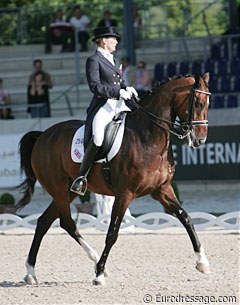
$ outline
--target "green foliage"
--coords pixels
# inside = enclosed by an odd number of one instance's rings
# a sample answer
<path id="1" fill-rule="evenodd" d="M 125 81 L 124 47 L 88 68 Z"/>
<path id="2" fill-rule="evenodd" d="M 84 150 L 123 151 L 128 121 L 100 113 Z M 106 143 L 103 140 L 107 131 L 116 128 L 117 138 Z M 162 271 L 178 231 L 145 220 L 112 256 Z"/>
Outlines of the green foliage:
<path id="1" fill-rule="evenodd" d="M 80 200 L 82 203 L 89 202 L 90 202 L 91 194 L 91 192 L 87 190 L 84 195 L 79 195 Z"/>
<path id="2" fill-rule="evenodd" d="M 227 29 L 228 17 L 224 8 L 226 4 L 224 1 L 212 2 L 213 4 L 208 6 L 211 2 L 209 1 L 180 0 L 179 1 L 173 0 L 161 0 L 161 5 L 151 6 L 148 11 L 148 22 L 152 24 L 160 24 L 160 28 L 158 33 L 159 37 L 165 37 L 167 31 L 167 36 L 171 38 L 185 36 L 205 36 L 210 33 L 212 35 L 220 35 Z M 153 35 L 157 33 L 150 33 Z"/>
<path id="3" fill-rule="evenodd" d="M 142 37 L 147 39 L 158 38 L 171 38 L 185 36 L 205 36 L 209 34 L 214 35 L 220 35 L 225 32 L 228 26 L 228 16 L 229 2 L 224 0 L 215 1 L 207 0 L 198 1 L 192 0 L 134 0 L 134 5 L 138 7 L 142 22 Z M 56 9 L 61 6 L 68 20 L 71 16 L 73 7 L 76 3 L 71 0 L 0 0 L 0 44 L 33 43 L 43 43 L 45 40 L 46 27 L 52 22 Z M 110 9 L 114 18 L 118 21 L 119 30 L 121 31 L 123 26 L 124 0 L 119 0 L 113 1 L 107 0 L 104 2 L 101 0 L 78 0 L 77 4 L 81 5 L 82 11 L 89 16 L 91 21 L 90 28 L 94 28 L 102 16 L 104 9 Z M 240 0 L 237 0 L 239 4 Z"/>
<path id="4" fill-rule="evenodd" d="M 12 0 L 8 1 L 0 0 L 0 45 L 11 45 L 19 43 L 44 43 L 45 39 L 46 29 L 50 23 L 54 20 L 56 9 L 61 7 L 67 20 L 72 16 L 73 8 L 76 4 L 70 0 L 58 1 L 60 0 L 42 0 L 40 1 L 36 0 L 16 1 Z M 110 1 L 104 2 L 96 0 L 90 1 L 77 1 L 77 4 L 81 5 L 82 13 L 88 15 L 91 21 L 90 28 L 96 27 L 97 23 L 102 17 L 103 12 L 107 8 L 111 10 L 112 14 L 117 21 L 119 26 L 122 27 L 123 15 L 123 1 L 117 1 L 113 3 Z M 94 2 L 96 5 L 92 6 Z"/>
<path id="5" fill-rule="evenodd" d="M 31 41 L 31 43 L 43 42 L 45 41 L 45 37 L 46 29 L 51 21 L 53 20 L 54 16 L 54 9 L 46 5 L 44 10 L 42 10 L 42 7 L 36 6 L 33 8 L 35 9 L 31 8 L 25 10 L 25 18 L 26 26 L 29 30 L 27 31 L 27 35 L 25 38 L 26 42 Z"/>
<path id="6" fill-rule="evenodd" d="M 1 13 L 0 11 L 0 34 L 1 32 L 0 40 L 0 44 L 11 44 L 9 45 L 16 43 L 17 39 L 15 28 L 17 21 L 17 17 L 15 13 Z"/>
<path id="7" fill-rule="evenodd" d="M 176 182 L 172 181 L 171 184 L 171 185 L 178 200 L 179 202 L 180 200 L 180 195 L 178 187 Z"/>
<path id="8" fill-rule="evenodd" d="M 3 205 L 13 205 L 15 204 L 15 200 L 14 196 L 9 193 L 5 193 L 1 195 L 0 200 L 0 204 Z"/>

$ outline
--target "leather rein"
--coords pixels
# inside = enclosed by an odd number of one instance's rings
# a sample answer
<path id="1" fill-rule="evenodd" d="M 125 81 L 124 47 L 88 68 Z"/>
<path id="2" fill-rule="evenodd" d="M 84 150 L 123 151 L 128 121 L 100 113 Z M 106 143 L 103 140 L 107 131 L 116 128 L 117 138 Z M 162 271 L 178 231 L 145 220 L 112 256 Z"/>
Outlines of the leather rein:
<path id="1" fill-rule="evenodd" d="M 198 93 L 202 93 L 207 95 L 211 95 L 211 93 L 207 91 L 203 91 L 195 88 L 193 87 L 190 93 L 189 98 L 188 113 L 188 117 L 186 122 L 181 123 L 178 121 L 174 122 L 167 120 L 161 118 L 151 112 L 147 110 L 138 103 L 135 98 L 131 100 L 137 108 L 143 112 L 155 125 L 161 128 L 166 130 L 177 137 L 182 140 L 188 136 L 191 133 L 193 126 L 208 126 L 208 120 L 204 120 L 196 121 L 193 120 L 193 107 L 195 95 L 196 91 Z M 168 128 L 164 126 L 160 123 L 158 122 L 161 122 L 169 124 L 173 126 L 173 129 Z"/>

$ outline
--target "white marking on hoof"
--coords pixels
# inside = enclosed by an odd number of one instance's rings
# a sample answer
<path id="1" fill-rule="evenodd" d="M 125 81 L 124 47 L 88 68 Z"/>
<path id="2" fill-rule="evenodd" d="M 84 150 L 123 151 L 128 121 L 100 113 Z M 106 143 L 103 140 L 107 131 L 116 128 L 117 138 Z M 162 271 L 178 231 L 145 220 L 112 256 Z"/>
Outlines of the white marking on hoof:
<path id="1" fill-rule="evenodd" d="M 104 274 L 102 274 L 98 276 L 93 280 L 93 285 L 105 285 L 105 278 Z"/>
<path id="2" fill-rule="evenodd" d="M 34 276 L 27 274 L 24 278 L 24 280 L 27 284 L 32 285 L 38 284 L 38 282 L 36 276 Z"/>
<path id="3" fill-rule="evenodd" d="M 206 274 L 210 273 L 209 264 L 209 262 L 205 254 L 204 248 L 201 245 L 200 249 L 200 253 L 196 252 L 196 254 L 198 258 L 196 262 L 196 268 L 198 271 L 203 273 Z"/>
<path id="4" fill-rule="evenodd" d="M 198 271 L 203 273 L 204 274 L 208 274 L 212 272 L 210 271 L 209 266 L 205 265 L 201 263 L 197 263 L 196 268 Z"/>
<path id="5" fill-rule="evenodd" d="M 38 283 L 35 273 L 34 267 L 28 264 L 28 262 L 26 262 L 25 265 L 27 270 L 27 274 L 24 278 L 24 280 L 27 284 L 31 285 L 38 284 Z"/>

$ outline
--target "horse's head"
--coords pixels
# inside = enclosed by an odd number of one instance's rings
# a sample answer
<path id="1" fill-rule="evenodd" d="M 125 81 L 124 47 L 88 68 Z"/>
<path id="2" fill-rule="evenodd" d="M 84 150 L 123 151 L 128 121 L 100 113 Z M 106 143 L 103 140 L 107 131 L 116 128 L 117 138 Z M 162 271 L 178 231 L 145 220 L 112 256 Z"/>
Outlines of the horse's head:
<path id="1" fill-rule="evenodd" d="M 184 138 L 185 143 L 189 146 L 193 147 L 197 147 L 205 143 L 207 137 L 208 127 L 208 115 L 209 97 L 210 93 L 208 89 L 209 75 L 207 72 L 202 78 L 197 74 L 195 76 L 195 82 L 191 85 L 190 94 L 188 94 L 188 98 L 184 97 L 184 102 L 180 103 L 177 113 L 176 113 L 180 120 L 181 127 Z"/>

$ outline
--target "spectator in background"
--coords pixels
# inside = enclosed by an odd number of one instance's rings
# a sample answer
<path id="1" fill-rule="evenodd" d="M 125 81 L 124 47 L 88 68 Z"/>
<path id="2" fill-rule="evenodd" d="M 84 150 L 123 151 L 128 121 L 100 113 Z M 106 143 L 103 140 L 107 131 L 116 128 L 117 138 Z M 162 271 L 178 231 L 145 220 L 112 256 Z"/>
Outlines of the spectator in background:
<path id="1" fill-rule="evenodd" d="M 39 71 L 34 74 L 34 76 L 32 80 L 28 86 L 27 94 L 28 102 L 29 106 L 27 111 L 31 113 L 32 118 L 41 117 L 50 117 L 50 111 L 49 98 L 48 85 L 44 77 L 44 73 L 41 71 Z M 32 108 L 31 105 L 36 105 Z M 44 104 L 45 105 L 40 105 L 40 104 Z"/>
<path id="2" fill-rule="evenodd" d="M 35 59 L 33 62 L 33 66 L 34 70 L 32 74 L 29 77 L 28 85 L 29 85 L 33 82 L 35 78 L 35 74 L 38 72 L 42 72 L 43 73 L 46 84 L 48 87 L 48 89 L 52 88 L 53 84 L 52 83 L 51 75 L 47 72 L 43 70 L 43 63 L 41 59 Z"/>
<path id="3" fill-rule="evenodd" d="M 134 7 L 133 10 L 133 23 L 134 21 L 133 25 L 134 33 L 135 43 L 135 47 L 139 47 L 139 43 L 141 38 L 141 30 L 142 22 L 141 17 L 140 15 L 137 7 Z"/>
<path id="4" fill-rule="evenodd" d="M 3 83 L 3 79 L 0 79 L 0 106 L 4 106 L 10 104 L 10 97 L 8 91 L 4 88 Z M 0 118 L 3 119 L 14 119 L 14 118 L 11 114 L 11 109 L 9 108 L 7 108 L 3 107 L 5 108 L 0 108 Z"/>
<path id="5" fill-rule="evenodd" d="M 133 86 L 135 85 L 136 75 L 136 67 L 131 65 L 130 62 L 130 60 L 128 56 L 125 56 L 121 58 L 122 70 L 122 77 L 125 82 L 126 86 Z"/>
<path id="6" fill-rule="evenodd" d="M 52 49 L 52 44 L 61 45 L 62 45 L 62 52 L 64 52 L 69 51 L 69 47 L 68 40 L 71 39 L 72 33 L 72 27 L 70 23 L 66 21 L 63 15 L 62 9 L 58 9 L 56 12 L 56 17 L 55 21 L 51 23 L 46 32 L 46 36 L 45 53 L 51 53 Z"/>
<path id="7" fill-rule="evenodd" d="M 49 95 L 49 91 L 53 86 L 51 75 L 43 69 L 43 63 L 41 59 L 35 59 L 33 62 L 33 67 L 34 71 L 30 74 L 28 82 L 28 91 L 27 89 L 28 104 L 32 104 L 45 103 L 46 101 L 46 107 L 41 109 L 40 113 L 40 108 L 34 107 L 28 107 L 28 112 L 32 114 L 30 115 L 33 117 L 46 117 L 44 116 L 50 117 Z M 39 91 L 39 87 L 43 87 L 43 89 Z M 39 72 L 42 77 L 36 76 L 39 75 Z M 41 94 L 38 93 L 41 92 Z"/>
<path id="8" fill-rule="evenodd" d="M 114 19 L 112 19 L 112 15 L 110 10 L 105 10 L 103 14 L 103 19 L 102 19 L 98 22 L 97 27 L 111 27 L 109 26 L 116 27 L 117 25 L 117 21 Z"/>
<path id="9" fill-rule="evenodd" d="M 87 51 L 88 49 L 88 41 L 89 39 L 88 28 L 90 21 L 89 17 L 85 15 L 82 15 L 81 9 L 79 5 L 78 5 L 74 7 L 74 16 L 70 19 L 70 23 L 74 30 L 75 31 L 77 31 L 77 34 L 79 42 L 81 45 L 81 50 L 79 51 Z M 71 51 L 74 51 L 75 49 L 75 32 L 72 33 L 71 46 Z"/>
<path id="10" fill-rule="evenodd" d="M 142 98 L 147 92 L 151 90 L 152 86 L 152 78 L 149 72 L 146 67 L 146 63 L 143 61 L 139 61 L 137 65 L 136 73 L 135 88 L 137 91 L 140 98 Z"/>

